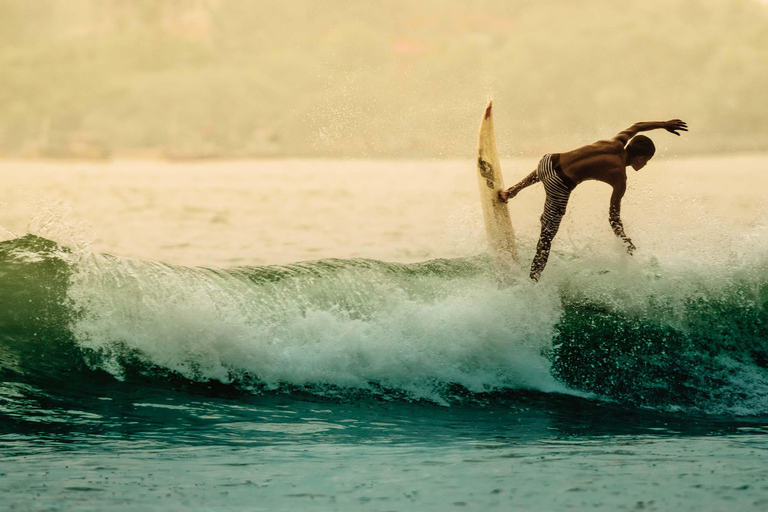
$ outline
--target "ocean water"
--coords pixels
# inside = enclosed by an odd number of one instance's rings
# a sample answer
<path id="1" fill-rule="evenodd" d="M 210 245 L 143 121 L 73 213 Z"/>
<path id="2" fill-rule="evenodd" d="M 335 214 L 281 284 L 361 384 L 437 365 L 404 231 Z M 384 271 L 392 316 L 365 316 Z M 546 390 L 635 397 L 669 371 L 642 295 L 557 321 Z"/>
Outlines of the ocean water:
<path id="1" fill-rule="evenodd" d="M 768 156 L 656 160 L 640 173 L 632 172 L 622 217 L 639 252 L 625 255 L 607 223 L 609 187 L 591 182 L 577 188 L 541 282 L 534 286 L 525 277 L 534 249 L 544 193 L 539 187 L 526 190 L 510 204 L 522 258 L 519 277 L 502 278 L 485 252 L 473 162 L 266 161 L 193 164 L 122 162 L 106 164 L 3 162 L 0 168 L 0 339 L 0 510 L 176 510 L 416 510 L 768 510 L 768 232 L 764 182 Z M 535 160 L 502 162 L 508 183 L 528 173 Z"/>

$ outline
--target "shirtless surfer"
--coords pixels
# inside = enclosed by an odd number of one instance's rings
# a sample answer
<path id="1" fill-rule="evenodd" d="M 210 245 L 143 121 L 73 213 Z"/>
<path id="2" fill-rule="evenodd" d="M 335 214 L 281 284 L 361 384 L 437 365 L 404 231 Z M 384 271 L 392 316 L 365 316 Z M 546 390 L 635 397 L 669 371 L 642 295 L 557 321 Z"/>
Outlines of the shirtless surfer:
<path id="1" fill-rule="evenodd" d="M 615 234 L 626 244 L 628 253 L 632 255 L 635 247 L 630 238 L 626 236 L 620 216 L 621 201 L 625 193 L 627 179 L 626 168 L 630 166 L 638 171 L 644 167 L 655 153 L 655 147 L 651 139 L 637 133 L 657 129 L 664 129 L 679 136 L 679 131 L 687 131 L 687 124 L 680 119 L 663 122 L 641 122 L 633 125 L 609 140 L 602 140 L 566 153 L 545 155 L 538 164 L 538 168 L 521 181 L 508 189 L 499 191 L 499 198 L 505 203 L 527 187 L 541 181 L 546 191 L 546 199 L 541 220 L 542 227 L 536 254 L 531 265 L 530 278 L 537 282 L 548 260 L 552 241 L 557 232 L 572 190 L 582 181 L 595 179 L 613 186 L 609 211 L 609 222 Z"/>

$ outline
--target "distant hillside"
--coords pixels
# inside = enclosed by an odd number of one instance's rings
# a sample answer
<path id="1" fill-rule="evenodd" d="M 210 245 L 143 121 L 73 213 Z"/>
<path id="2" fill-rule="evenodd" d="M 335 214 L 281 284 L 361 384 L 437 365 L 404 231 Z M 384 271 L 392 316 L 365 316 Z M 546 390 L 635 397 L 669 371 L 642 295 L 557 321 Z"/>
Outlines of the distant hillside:
<path id="1" fill-rule="evenodd" d="M 646 0 L 640 3 L 588 0 L 579 2 L 502 0 L 388 0 L 384 2 L 337 0 L 290 0 L 286 2 L 199 0 L 0 0 L 0 154 L 7 156 L 94 157 L 137 154 L 181 158 L 284 156 L 384 157 L 466 157 L 472 154 L 479 115 L 488 96 L 495 99 L 500 150 L 507 156 L 560 150 L 613 134 L 635 121 L 683 117 L 692 128 L 686 140 L 674 141 L 664 133 L 656 136 L 661 148 L 668 153 L 768 150 L 768 7 L 758 0 Z"/>

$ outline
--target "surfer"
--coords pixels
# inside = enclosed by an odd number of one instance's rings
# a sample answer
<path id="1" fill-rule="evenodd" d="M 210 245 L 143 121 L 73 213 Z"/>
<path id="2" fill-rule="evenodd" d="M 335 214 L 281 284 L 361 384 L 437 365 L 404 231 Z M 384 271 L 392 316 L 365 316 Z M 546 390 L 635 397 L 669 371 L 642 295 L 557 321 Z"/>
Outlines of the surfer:
<path id="1" fill-rule="evenodd" d="M 552 241 L 558 230 L 572 190 L 581 182 L 587 180 L 598 180 L 610 185 L 614 188 L 610 199 L 609 222 L 614 232 L 626 245 L 628 252 L 631 256 L 636 249 L 630 238 L 626 236 L 620 216 L 621 201 L 625 193 L 627 179 L 626 168 L 630 166 L 637 171 L 643 168 L 655 153 L 655 147 L 651 139 L 637 133 L 658 129 L 664 129 L 679 136 L 679 131 L 687 131 L 687 123 L 677 119 L 664 122 L 638 122 L 609 140 L 602 140 L 565 153 L 545 155 L 538 164 L 538 168 L 508 190 L 499 190 L 499 199 L 505 203 L 524 189 L 540 181 L 544 184 L 546 199 L 541 220 L 541 234 L 537 246 L 537 251 L 531 266 L 530 277 L 534 282 L 538 281 L 548 259 Z"/>

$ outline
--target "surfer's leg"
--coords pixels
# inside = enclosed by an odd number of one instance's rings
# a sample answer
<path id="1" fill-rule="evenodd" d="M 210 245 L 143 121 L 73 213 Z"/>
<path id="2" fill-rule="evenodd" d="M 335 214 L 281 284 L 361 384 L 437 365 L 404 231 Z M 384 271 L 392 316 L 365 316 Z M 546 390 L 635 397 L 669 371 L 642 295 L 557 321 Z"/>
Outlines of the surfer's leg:
<path id="1" fill-rule="evenodd" d="M 557 228 L 553 230 L 546 226 L 542 225 L 542 231 L 537 246 L 537 251 L 532 263 L 530 274 L 530 279 L 535 282 L 537 282 L 547 263 L 551 248 L 551 243 L 557 232 Z"/>
<path id="2" fill-rule="evenodd" d="M 561 221 L 566 211 L 568 199 L 568 195 L 559 195 L 548 190 L 543 213 L 540 220 L 542 228 L 539 241 L 537 245 L 537 252 L 533 260 L 531 268 L 530 277 L 534 282 L 537 282 L 547 263 L 551 247 L 552 240 L 558 232 Z"/>
<path id="3" fill-rule="evenodd" d="M 542 229 L 539 241 L 537 245 L 537 252 L 532 263 L 530 276 L 534 283 L 538 280 L 547 262 L 552 241 L 558 231 L 562 219 L 565 214 L 571 190 L 563 180 L 558 170 L 552 163 L 553 155 L 546 155 L 539 164 L 538 175 L 542 182 L 546 191 L 546 199 L 541 220 Z"/>
<path id="4" fill-rule="evenodd" d="M 538 174 L 538 170 L 534 170 L 527 176 L 522 180 L 513 186 L 504 191 L 505 190 L 500 191 L 499 194 L 500 199 L 504 202 L 514 197 L 522 190 L 540 181 Z"/>

